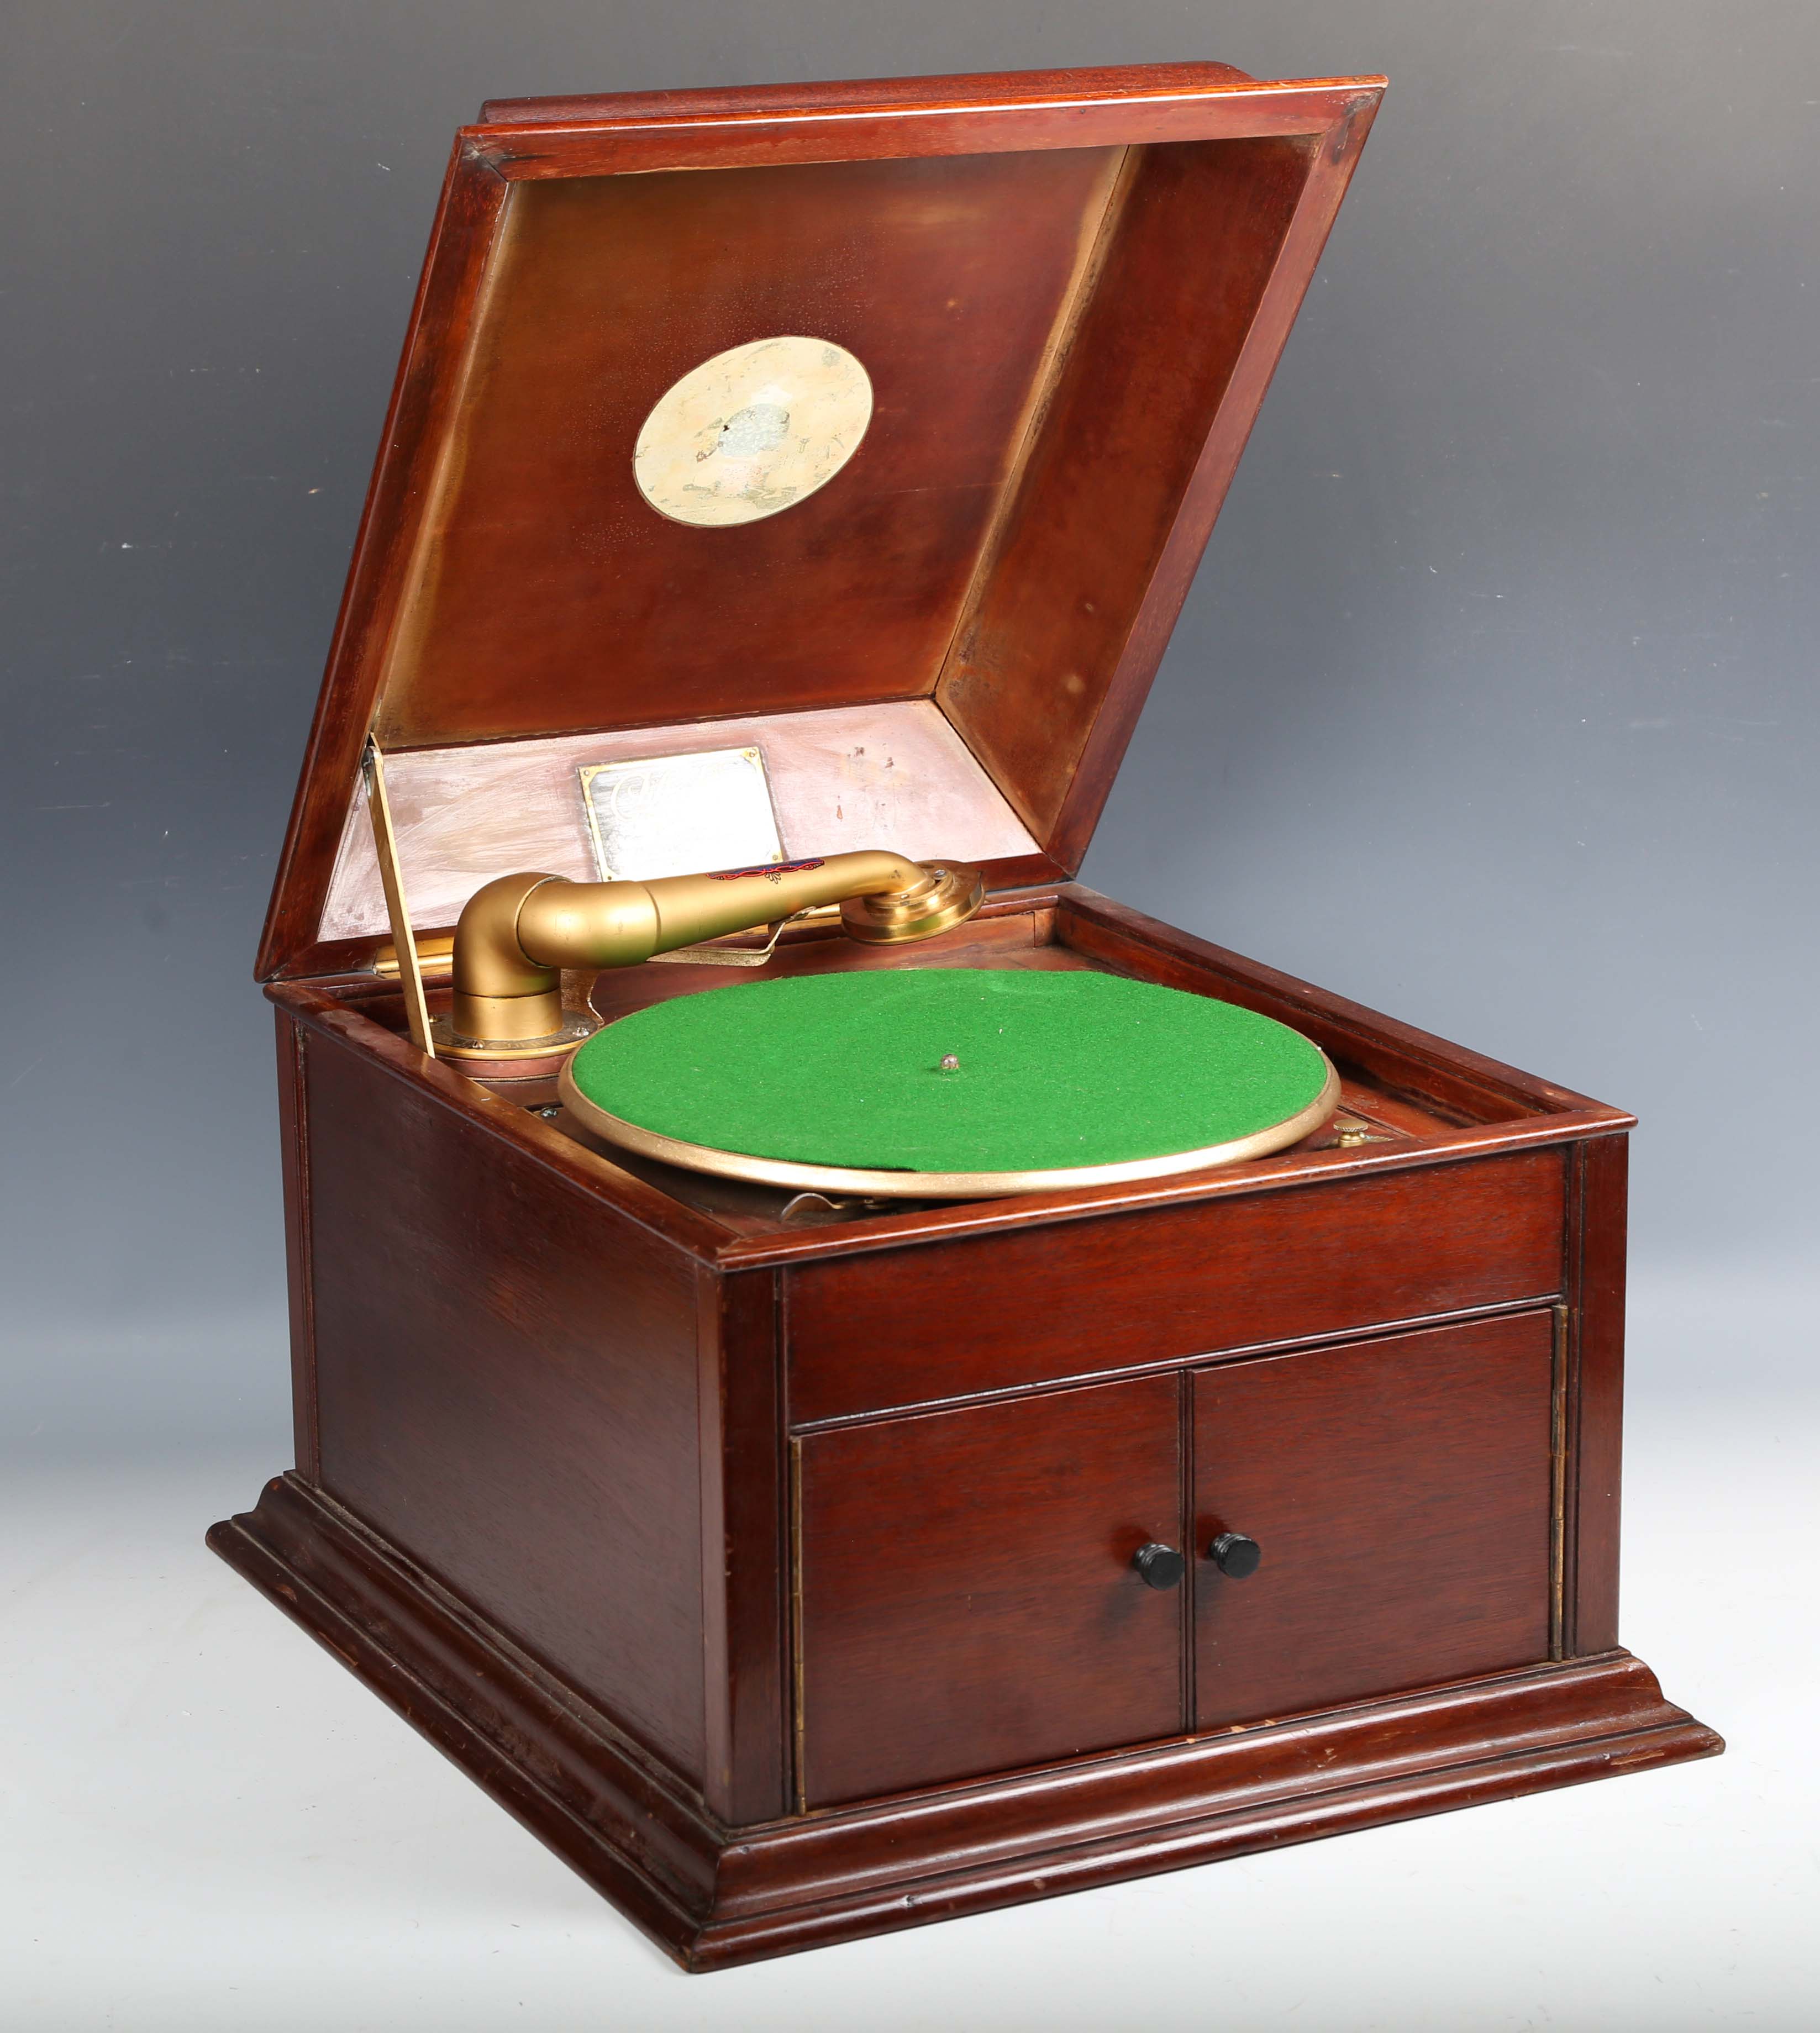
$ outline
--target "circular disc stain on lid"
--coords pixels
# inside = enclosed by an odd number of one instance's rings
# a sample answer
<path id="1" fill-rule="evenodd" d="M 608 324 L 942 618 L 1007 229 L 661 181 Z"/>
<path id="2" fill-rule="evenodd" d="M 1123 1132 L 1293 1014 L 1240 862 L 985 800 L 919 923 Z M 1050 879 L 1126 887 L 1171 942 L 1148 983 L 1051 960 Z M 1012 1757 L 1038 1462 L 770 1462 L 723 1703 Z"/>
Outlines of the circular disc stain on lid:
<path id="1" fill-rule="evenodd" d="M 1322 1053 L 1300 1034 L 1265 1016 L 1209 998 L 1096 972 L 931 968 L 867 970 L 741 985 L 680 996 L 610 1023 L 574 1055 L 571 1077 L 585 1101 L 639 1129 L 721 1151 L 815 1164 L 947 1174 L 1103 1165 L 1214 1147 L 1289 1121 L 1322 1095 L 1330 1071 Z"/>
<path id="2" fill-rule="evenodd" d="M 681 377 L 657 401 L 640 429 L 634 461 L 636 482 L 648 504 L 669 519 L 702 526 L 728 526 L 773 515 L 798 504 L 833 478 L 859 448 L 872 415 L 874 392 L 865 369 L 852 354 L 827 339 L 785 335 L 751 342 L 717 354 Z"/>

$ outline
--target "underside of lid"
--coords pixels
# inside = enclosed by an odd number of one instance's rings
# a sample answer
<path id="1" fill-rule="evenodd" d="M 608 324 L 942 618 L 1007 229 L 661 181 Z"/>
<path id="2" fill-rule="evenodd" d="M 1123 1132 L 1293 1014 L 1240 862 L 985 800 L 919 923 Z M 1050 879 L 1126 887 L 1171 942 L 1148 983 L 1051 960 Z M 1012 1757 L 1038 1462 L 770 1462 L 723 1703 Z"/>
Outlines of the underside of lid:
<path id="1" fill-rule="evenodd" d="M 511 105 L 458 137 L 268 919 L 260 973 L 305 975 L 355 964 L 378 931 L 361 861 L 358 754 L 369 730 L 422 792 L 402 859 L 420 930 L 448 924 L 464 891 L 511 867 L 526 841 L 573 834 L 580 811 L 575 764 L 719 745 L 726 723 L 771 729 L 773 797 L 793 768 L 791 852 L 837 850 L 856 758 L 833 735 L 868 711 L 934 775 L 883 789 L 874 810 L 901 851 L 976 854 L 1000 885 L 1077 868 L 1375 108 L 1381 80 L 1263 86 L 1211 66 Z M 687 519 L 688 459 L 665 507 L 635 470 L 661 399 L 718 359 L 785 335 L 818 343 L 870 407 L 807 485 L 773 491 L 751 519 L 717 526 Z M 803 432 L 814 403 L 786 378 L 706 439 L 699 459 Z M 496 815 L 524 807 L 504 836 L 455 788 L 487 781 Z M 978 839 L 911 845 L 933 811 Z"/>

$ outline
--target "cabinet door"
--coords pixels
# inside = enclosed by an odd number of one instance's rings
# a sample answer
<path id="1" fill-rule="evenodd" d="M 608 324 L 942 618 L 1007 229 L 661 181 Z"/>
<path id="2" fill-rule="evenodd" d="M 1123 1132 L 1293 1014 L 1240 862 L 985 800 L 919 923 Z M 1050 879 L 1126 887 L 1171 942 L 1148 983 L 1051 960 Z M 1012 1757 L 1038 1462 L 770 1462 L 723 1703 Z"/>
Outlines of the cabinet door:
<path id="1" fill-rule="evenodd" d="M 799 1788 L 807 1806 L 858 1799 L 1174 1735 L 1184 1729 L 1182 1668 L 1185 1584 L 1154 1589 L 1133 1567 L 1138 1549 L 1155 1542 L 1182 1551 L 1182 1379 L 1169 1375 L 811 1433 L 797 1443 Z"/>
<path id="2" fill-rule="evenodd" d="M 1552 1315 L 1538 1312 L 1202 1370 L 1194 1380 L 1196 1717 L 1201 1728 L 1280 1717 L 1545 1659 L 1549 1650 L 1552 1561 Z M 1223 1533 L 1255 1541 L 1262 1559 L 1249 1574 L 1223 1572 L 1209 1550 Z M 1223 1556 L 1242 1571 L 1249 1551 L 1228 1543 Z"/>

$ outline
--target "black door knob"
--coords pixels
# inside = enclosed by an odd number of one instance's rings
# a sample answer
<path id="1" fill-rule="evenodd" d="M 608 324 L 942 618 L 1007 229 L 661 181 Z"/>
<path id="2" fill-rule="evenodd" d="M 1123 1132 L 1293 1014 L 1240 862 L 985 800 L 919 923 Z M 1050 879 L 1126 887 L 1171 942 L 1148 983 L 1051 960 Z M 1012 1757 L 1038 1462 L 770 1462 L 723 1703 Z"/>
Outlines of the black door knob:
<path id="1" fill-rule="evenodd" d="M 1240 1533 L 1223 1531 L 1211 1541 L 1208 1555 L 1225 1575 L 1241 1579 L 1256 1573 L 1261 1563 L 1261 1548 L 1255 1540 Z"/>
<path id="2" fill-rule="evenodd" d="M 1163 1591 L 1178 1586 L 1183 1576 L 1186 1563 L 1182 1555 L 1173 1548 L 1159 1542 L 1152 1542 L 1138 1549 L 1133 1561 L 1143 1580 L 1151 1588 Z"/>

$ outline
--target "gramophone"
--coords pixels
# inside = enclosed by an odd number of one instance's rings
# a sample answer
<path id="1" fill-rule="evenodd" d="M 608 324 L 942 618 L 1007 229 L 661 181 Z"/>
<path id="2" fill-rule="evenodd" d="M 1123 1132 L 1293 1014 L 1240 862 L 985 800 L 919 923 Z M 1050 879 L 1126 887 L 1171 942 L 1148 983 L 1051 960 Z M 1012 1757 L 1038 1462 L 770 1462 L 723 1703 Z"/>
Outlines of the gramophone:
<path id="1" fill-rule="evenodd" d="M 297 1458 L 211 1544 L 686 1967 L 702 1969 L 1712 1753 L 1721 1747 L 1618 1641 L 1627 1114 L 1137 912 L 1075 880 L 1154 673 L 1380 101 L 1379 77 L 1271 81 L 1196 65 L 493 103 L 456 138 L 257 963 L 276 1017 Z"/>

